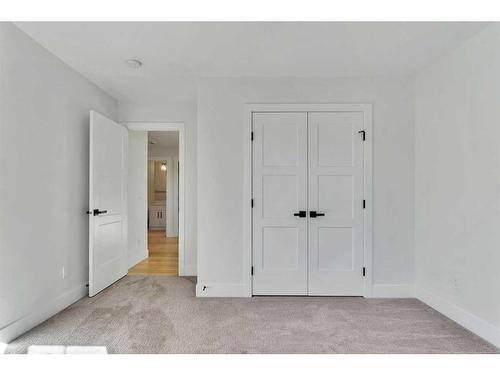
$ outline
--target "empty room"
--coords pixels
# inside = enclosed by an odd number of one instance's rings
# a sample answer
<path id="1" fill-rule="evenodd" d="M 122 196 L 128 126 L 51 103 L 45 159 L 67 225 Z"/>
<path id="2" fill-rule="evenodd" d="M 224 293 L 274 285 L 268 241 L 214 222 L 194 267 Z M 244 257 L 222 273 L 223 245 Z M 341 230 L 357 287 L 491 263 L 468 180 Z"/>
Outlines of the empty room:
<path id="1" fill-rule="evenodd" d="M 0 344 L 4 354 L 64 353 L 153 354 L 500 354 L 500 27 L 499 22 L 358 22 L 336 21 L 171 22 L 23 21 L 0 21 Z"/>

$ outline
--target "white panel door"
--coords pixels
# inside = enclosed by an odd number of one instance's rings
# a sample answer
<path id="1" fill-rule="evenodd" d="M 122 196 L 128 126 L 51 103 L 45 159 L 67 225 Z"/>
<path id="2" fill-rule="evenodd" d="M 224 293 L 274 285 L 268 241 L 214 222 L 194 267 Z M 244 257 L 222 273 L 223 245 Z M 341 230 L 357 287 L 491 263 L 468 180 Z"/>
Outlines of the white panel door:
<path id="1" fill-rule="evenodd" d="M 93 296 L 127 274 L 127 188 L 126 184 L 127 166 L 128 131 L 122 126 L 103 116 L 91 110 L 90 117 L 90 159 L 89 204 L 89 295 Z"/>
<path id="2" fill-rule="evenodd" d="M 359 296 L 363 295 L 363 147 L 363 137 L 357 132 L 363 129 L 363 112 L 310 112 L 308 116 L 309 149 L 308 158 L 309 219 L 308 244 L 308 295 L 314 295 Z"/>
<path id="3" fill-rule="evenodd" d="M 305 215 L 307 208 L 307 113 L 253 113 L 253 197 L 254 201 L 253 216 L 253 295 L 307 295 L 307 219 Z M 297 216 L 299 211 L 303 211 L 303 217 Z"/>

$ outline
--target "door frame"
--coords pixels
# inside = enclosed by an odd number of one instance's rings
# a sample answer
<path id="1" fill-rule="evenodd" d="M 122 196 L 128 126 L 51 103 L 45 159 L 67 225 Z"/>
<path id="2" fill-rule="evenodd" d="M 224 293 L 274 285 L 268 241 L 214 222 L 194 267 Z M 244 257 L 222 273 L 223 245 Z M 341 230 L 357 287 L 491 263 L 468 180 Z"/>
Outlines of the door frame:
<path id="1" fill-rule="evenodd" d="M 179 154 L 178 158 L 179 162 L 179 192 L 178 190 L 179 202 L 178 229 L 178 270 L 179 276 L 188 276 L 188 271 L 185 262 L 185 169 L 185 126 L 183 122 L 122 122 L 130 131 L 179 131 Z M 146 232 L 147 235 L 147 228 L 145 228 Z"/>
<path id="2" fill-rule="evenodd" d="M 252 168 L 253 157 L 252 150 L 252 121 L 254 112 L 362 112 L 366 138 L 363 146 L 364 182 L 363 190 L 366 206 L 363 212 L 363 223 L 364 227 L 363 236 L 363 251 L 365 272 L 363 297 L 372 297 L 373 273 L 373 136 L 372 113 L 372 103 L 344 103 L 300 104 L 272 103 L 249 103 L 244 105 L 244 121 L 243 144 L 244 158 L 243 175 L 243 256 L 244 283 L 246 287 L 246 293 L 249 298 L 253 295 L 253 291 L 251 270 L 253 254 L 252 234 L 253 229 L 251 200 L 253 196 L 252 187 L 253 183 Z"/>

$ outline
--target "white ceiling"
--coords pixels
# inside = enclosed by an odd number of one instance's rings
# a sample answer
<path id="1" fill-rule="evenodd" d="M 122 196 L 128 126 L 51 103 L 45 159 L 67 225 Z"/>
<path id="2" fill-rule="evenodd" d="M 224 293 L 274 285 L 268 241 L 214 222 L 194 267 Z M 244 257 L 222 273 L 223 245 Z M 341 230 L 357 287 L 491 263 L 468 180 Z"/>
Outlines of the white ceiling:
<path id="1" fill-rule="evenodd" d="M 77 22 L 30 22 L 15 24 L 54 54 L 119 100 L 141 101 L 157 98 L 174 102 L 194 99 L 196 94 L 196 79 L 200 77 L 323 77 L 382 76 L 412 74 L 487 25 L 483 23 L 310 23 L 303 22 L 199 23 L 151 22 L 138 23 L 124 22 L 85 23 Z M 145 65 L 139 70 L 132 70 L 123 61 L 133 57 L 141 59 Z"/>
<path id="2" fill-rule="evenodd" d="M 165 149 L 177 149 L 179 145 L 179 136 L 177 131 L 148 131 L 148 148 L 151 150 L 165 151 Z M 151 144 L 152 141 L 155 144 Z"/>

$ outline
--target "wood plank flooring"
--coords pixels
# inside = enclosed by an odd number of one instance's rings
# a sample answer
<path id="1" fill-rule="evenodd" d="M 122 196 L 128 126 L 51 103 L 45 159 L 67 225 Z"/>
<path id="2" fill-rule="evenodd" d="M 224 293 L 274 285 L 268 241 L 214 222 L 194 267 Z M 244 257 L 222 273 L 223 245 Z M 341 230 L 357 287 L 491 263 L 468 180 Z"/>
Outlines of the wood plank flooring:
<path id="1" fill-rule="evenodd" d="M 149 254 L 148 258 L 140 262 L 131 268 L 128 273 L 130 275 L 178 275 L 178 237 L 166 237 L 164 231 L 150 231 L 148 234 L 148 244 Z"/>

